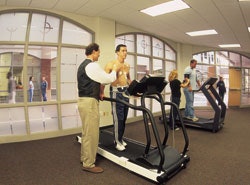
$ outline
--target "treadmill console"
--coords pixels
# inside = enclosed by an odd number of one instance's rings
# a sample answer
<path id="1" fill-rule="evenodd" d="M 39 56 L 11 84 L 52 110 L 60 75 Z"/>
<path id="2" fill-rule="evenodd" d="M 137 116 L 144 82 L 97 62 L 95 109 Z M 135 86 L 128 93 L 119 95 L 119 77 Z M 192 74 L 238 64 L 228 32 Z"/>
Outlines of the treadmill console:
<path id="1" fill-rule="evenodd" d="M 128 91 L 130 95 L 137 95 L 143 93 L 148 92 L 152 93 L 157 92 L 161 93 L 162 91 L 168 83 L 169 82 L 165 81 L 165 77 L 163 76 L 145 75 L 140 81 L 134 80 L 131 83 L 128 88 Z"/>
<path id="2" fill-rule="evenodd" d="M 209 86 L 214 85 L 214 84 L 218 79 L 214 77 L 211 77 L 205 81 L 202 85 L 200 89 L 205 88 L 208 84 Z"/>

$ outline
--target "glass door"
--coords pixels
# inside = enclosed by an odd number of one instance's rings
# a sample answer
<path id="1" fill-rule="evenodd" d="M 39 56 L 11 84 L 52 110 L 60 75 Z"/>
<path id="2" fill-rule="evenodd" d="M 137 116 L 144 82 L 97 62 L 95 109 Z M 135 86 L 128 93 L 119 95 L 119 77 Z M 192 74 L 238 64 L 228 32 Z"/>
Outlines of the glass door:
<path id="1" fill-rule="evenodd" d="M 242 73 L 240 68 L 229 68 L 229 93 L 228 106 L 240 106 L 241 102 L 241 91 L 242 77 Z"/>

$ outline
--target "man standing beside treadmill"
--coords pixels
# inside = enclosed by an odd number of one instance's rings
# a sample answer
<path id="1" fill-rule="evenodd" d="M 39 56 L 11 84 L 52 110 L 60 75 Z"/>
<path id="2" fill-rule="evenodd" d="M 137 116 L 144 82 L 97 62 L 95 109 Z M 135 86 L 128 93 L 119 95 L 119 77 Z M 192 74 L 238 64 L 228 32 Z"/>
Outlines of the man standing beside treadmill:
<path id="1" fill-rule="evenodd" d="M 95 165 L 98 145 L 99 139 L 99 123 L 100 119 L 99 110 L 99 100 L 102 100 L 104 96 L 104 85 L 109 84 L 116 80 L 116 73 L 121 69 L 119 64 L 112 66 L 112 70 L 109 75 L 101 68 L 97 62 L 100 55 L 99 44 L 93 43 L 86 47 L 85 53 L 87 57 L 80 65 L 77 72 L 78 92 L 79 95 L 78 104 L 79 113 L 82 121 L 82 133 L 81 144 L 82 142 L 81 151 L 81 161 L 83 165 L 82 169 L 89 172 L 95 173 L 99 173 L 104 172 L 102 168 Z"/>
<path id="2" fill-rule="evenodd" d="M 193 122 L 200 120 L 195 116 L 194 111 L 193 105 L 194 103 L 194 91 L 197 90 L 197 84 L 200 88 L 200 82 L 198 78 L 196 73 L 196 69 L 197 61 L 194 59 L 192 59 L 189 66 L 185 68 L 184 73 L 184 78 L 188 78 L 190 81 L 190 85 L 184 88 L 183 90 L 185 97 L 186 101 L 185 112 L 184 117 L 193 121 L 195 121 Z"/>

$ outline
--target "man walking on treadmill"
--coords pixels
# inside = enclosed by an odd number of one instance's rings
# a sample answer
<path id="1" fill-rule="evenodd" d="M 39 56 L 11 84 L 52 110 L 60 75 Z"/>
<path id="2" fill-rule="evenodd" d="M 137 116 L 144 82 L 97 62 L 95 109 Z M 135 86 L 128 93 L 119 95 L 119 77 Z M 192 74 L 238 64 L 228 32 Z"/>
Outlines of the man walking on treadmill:
<path id="1" fill-rule="evenodd" d="M 194 91 L 197 90 L 197 86 L 196 85 L 197 83 L 200 88 L 200 82 L 198 78 L 197 79 L 196 69 L 197 61 L 194 59 L 192 59 L 189 66 L 185 68 L 184 73 L 184 78 L 188 78 L 190 81 L 190 85 L 183 89 L 184 94 L 185 96 L 186 102 L 185 111 L 185 115 L 184 113 L 185 118 L 189 119 L 195 122 L 196 121 L 200 120 L 195 116 L 194 111 L 193 105 L 194 101 Z"/>
<path id="2" fill-rule="evenodd" d="M 117 46 L 115 51 L 117 55 L 117 59 L 110 62 L 105 66 L 105 70 L 108 74 L 112 71 L 113 65 L 120 65 L 122 66 L 118 72 L 117 70 L 117 78 L 112 84 L 111 82 L 110 91 L 110 97 L 116 99 L 123 100 L 129 103 L 129 99 L 126 95 L 128 86 L 131 82 L 129 70 L 130 70 L 130 65 L 127 63 L 125 61 L 127 54 L 127 49 L 126 45 L 121 44 L 117 45 Z M 112 111 L 114 126 L 114 132 L 116 149 L 120 151 L 122 151 L 126 149 L 126 143 L 123 139 L 123 135 L 125 130 L 125 125 L 128 113 L 128 108 L 126 105 L 116 102 L 111 102 L 112 107 Z"/>

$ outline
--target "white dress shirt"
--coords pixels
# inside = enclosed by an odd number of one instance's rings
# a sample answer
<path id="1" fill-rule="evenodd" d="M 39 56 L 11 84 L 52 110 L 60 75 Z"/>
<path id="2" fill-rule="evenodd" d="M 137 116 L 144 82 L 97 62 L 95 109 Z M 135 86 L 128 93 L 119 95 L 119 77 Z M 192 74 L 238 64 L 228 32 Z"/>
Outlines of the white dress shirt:
<path id="1" fill-rule="evenodd" d="M 109 84 L 116 80 L 116 71 L 113 71 L 110 73 L 109 74 L 104 71 L 97 62 L 92 62 L 88 64 L 85 69 L 87 76 L 93 80 L 100 83 L 104 85 Z"/>

